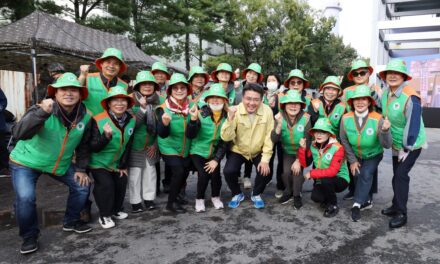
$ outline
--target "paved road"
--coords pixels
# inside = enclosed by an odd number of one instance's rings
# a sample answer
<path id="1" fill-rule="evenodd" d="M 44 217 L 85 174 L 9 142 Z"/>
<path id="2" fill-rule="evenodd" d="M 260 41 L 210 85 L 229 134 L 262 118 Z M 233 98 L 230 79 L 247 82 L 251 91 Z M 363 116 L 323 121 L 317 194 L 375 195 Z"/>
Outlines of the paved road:
<path id="1" fill-rule="evenodd" d="M 440 163 L 440 129 L 428 129 L 429 149 L 424 151 L 412 171 L 408 225 L 398 230 L 389 230 L 388 225 L 388 218 L 380 214 L 380 210 L 388 205 L 392 197 L 391 184 L 392 173 L 390 152 L 387 152 L 380 166 L 380 181 L 379 192 L 375 197 L 374 208 L 363 213 L 361 222 L 354 223 L 350 219 L 350 211 L 351 203 L 342 201 L 343 194 L 339 195 L 341 210 L 337 216 L 331 219 L 322 218 L 322 209 L 310 200 L 310 191 L 304 194 L 304 207 L 298 211 L 293 210 L 292 205 L 278 205 L 273 197 L 276 186 L 272 183 L 264 193 L 268 206 L 262 210 L 254 209 L 249 199 L 245 200 L 238 209 L 226 209 L 218 212 L 209 204 L 206 213 L 198 214 L 193 211 L 193 202 L 188 214 L 176 216 L 165 215 L 161 210 L 129 216 L 129 219 L 118 222 L 116 228 L 109 230 L 103 230 L 96 221 L 92 224 L 95 229 L 89 233 L 81 235 L 61 232 L 61 225 L 43 229 L 40 241 L 40 249 L 37 253 L 27 256 L 21 256 L 18 250 L 21 242 L 16 228 L 3 228 L 0 232 L 0 263 L 259 263 L 440 263 L 440 200 L 439 193 L 440 179 L 439 175 Z M 188 195 L 192 201 L 195 196 L 195 179 L 193 175 L 190 179 Z M 231 197 L 224 183 L 222 194 L 224 202 Z M 165 206 L 165 195 L 157 199 L 161 207 Z M 310 183 L 306 183 L 305 190 L 310 189 Z"/>

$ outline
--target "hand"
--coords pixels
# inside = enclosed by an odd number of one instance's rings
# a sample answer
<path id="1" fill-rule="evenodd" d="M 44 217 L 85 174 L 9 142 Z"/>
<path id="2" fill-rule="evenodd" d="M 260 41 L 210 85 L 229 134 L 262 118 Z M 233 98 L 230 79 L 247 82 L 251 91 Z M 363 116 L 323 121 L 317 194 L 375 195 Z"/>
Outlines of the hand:
<path id="1" fill-rule="evenodd" d="M 291 168 L 291 170 L 294 176 L 299 176 L 301 172 L 301 165 L 298 159 L 296 159 L 292 165 Z"/>
<path id="2" fill-rule="evenodd" d="M 406 152 L 402 149 L 400 149 L 398 155 L 398 161 L 403 163 L 406 159 L 409 154 L 409 152 Z"/>
<path id="3" fill-rule="evenodd" d="M 381 130 L 382 128 L 383 133 L 384 132 L 388 131 L 391 125 L 390 120 L 389 122 L 388 117 L 385 117 L 383 124 Z"/>
<path id="4" fill-rule="evenodd" d="M 357 162 L 355 162 L 352 164 L 350 164 L 350 170 L 352 174 L 352 175 L 356 175 L 356 171 L 358 173 L 360 173 L 360 167 L 361 167 L 360 163 L 356 161 Z"/>
<path id="5" fill-rule="evenodd" d="M 281 125 L 282 124 L 283 116 L 281 112 L 278 112 L 274 117 L 277 123 L 277 125 Z"/>
<path id="6" fill-rule="evenodd" d="M 261 161 L 258 165 L 257 167 L 257 171 L 263 176 L 268 176 L 270 172 L 270 170 L 269 163 Z"/>
<path id="7" fill-rule="evenodd" d="M 192 121 L 194 121 L 198 120 L 198 109 L 197 104 L 194 104 L 189 110 L 190 117 Z"/>
<path id="8" fill-rule="evenodd" d="M 74 180 L 79 183 L 80 186 L 87 186 L 92 183 L 91 182 L 91 181 L 87 174 L 83 172 L 75 172 L 74 175 Z"/>
<path id="9" fill-rule="evenodd" d="M 128 172 L 127 169 L 120 169 L 118 170 L 119 172 L 119 176 L 122 177 L 125 175 L 126 176 L 128 176 Z"/>
<path id="10" fill-rule="evenodd" d="M 228 112 L 228 120 L 231 121 L 233 120 L 237 111 L 237 107 L 235 106 L 229 106 L 227 110 Z"/>
<path id="11" fill-rule="evenodd" d="M 308 172 L 304 175 L 305 180 L 307 180 L 311 179 L 310 171 Z"/>
<path id="12" fill-rule="evenodd" d="M 52 112 L 54 101 L 53 99 L 45 99 L 43 100 L 42 100 L 40 104 L 38 104 L 42 110 L 43 109 L 46 113 L 52 113 Z"/>
<path id="13" fill-rule="evenodd" d="M 145 96 L 142 96 L 138 101 L 141 107 L 141 108 L 146 109 L 147 104 Z"/>
<path id="14" fill-rule="evenodd" d="M 210 174 L 214 172 L 214 171 L 217 167 L 218 166 L 218 162 L 216 160 L 212 160 L 210 161 L 205 163 L 205 164 L 204 168 L 206 172 Z"/>
<path id="15" fill-rule="evenodd" d="M 276 107 L 275 106 L 275 101 L 276 103 L 275 96 L 271 96 L 273 97 L 270 97 L 268 101 L 269 101 L 269 106 L 272 108 Z"/>
<path id="16" fill-rule="evenodd" d="M 166 126 L 168 126 L 169 125 L 171 120 L 171 116 L 167 113 L 164 113 L 162 116 L 162 123 Z"/>
<path id="17" fill-rule="evenodd" d="M 301 138 L 299 142 L 300 147 L 302 148 L 306 148 L 306 139 L 305 138 Z"/>
<path id="18" fill-rule="evenodd" d="M 111 126 L 110 126 L 108 122 L 106 123 L 105 124 L 103 128 L 105 137 L 108 139 L 110 139 L 112 136 L 113 130 Z"/>
<path id="19" fill-rule="evenodd" d="M 90 67 L 90 65 L 81 65 L 80 68 L 80 74 L 87 75 L 89 71 Z"/>
<path id="20" fill-rule="evenodd" d="M 152 145 L 146 148 L 147 153 L 147 157 L 152 158 L 152 159 L 156 158 L 157 154 L 157 147 L 156 145 Z"/>

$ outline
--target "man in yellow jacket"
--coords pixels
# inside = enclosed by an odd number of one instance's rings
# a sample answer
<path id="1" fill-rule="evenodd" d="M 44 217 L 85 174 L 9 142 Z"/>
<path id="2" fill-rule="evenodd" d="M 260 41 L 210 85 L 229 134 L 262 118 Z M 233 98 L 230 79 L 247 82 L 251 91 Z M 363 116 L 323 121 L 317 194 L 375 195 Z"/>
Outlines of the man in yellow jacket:
<path id="1" fill-rule="evenodd" d="M 273 114 L 270 107 L 262 103 L 264 91 L 262 87 L 258 84 L 252 84 L 248 83 L 243 89 L 242 102 L 237 106 L 230 106 L 228 112 L 228 118 L 223 125 L 221 131 L 221 138 L 227 142 L 231 142 L 231 151 L 228 155 L 224 170 L 225 179 L 232 193 L 233 197 L 228 206 L 231 208 L 237 208 L 244 199 L 244 195 L 241 190 L 238 180 L 241 166 L 246 160 L 250 160 L 257 168 L 257 173 L 251 198 L 254 203 L 254 208 L 264 208 L 264 202 L 260 196 L 271 179 L 270 173 L 269 162 L 273 152 L 273 144 L 271 140 L 271 132 L 274 126 Z"/>

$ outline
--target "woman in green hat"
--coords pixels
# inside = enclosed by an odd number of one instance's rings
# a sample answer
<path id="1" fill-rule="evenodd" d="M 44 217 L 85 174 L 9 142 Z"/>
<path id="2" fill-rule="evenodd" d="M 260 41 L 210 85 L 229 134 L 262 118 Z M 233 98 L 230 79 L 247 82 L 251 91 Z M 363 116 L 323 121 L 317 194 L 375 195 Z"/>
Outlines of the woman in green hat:
<path id="1" fill-rule="evenodd" d="M 314 183 L 311 199 L 320 204 L 325 208 L 324 217 L 334 217 L 339 211 L 336 194 L 346 189 L 350 181 L 346 164 L 344 148 L 337 140 L 331 124 L 329 118 L 319 118 L 309 133 L 314 137 L 310 148 L 306 148 L 306 141 L 304 138 L 300 140 L 300 147 L 298 153 L 299 161 L 303 167 L 307 167 L 313 163 L 314 167 L 304 175 L 306 180 L 313 179 Z"/>
<path id="2" fill-rule="evenodd" d="M 88 167 L 94 179 L 95 186 L 93 192 L 97 206 L 99 210 L 99 222 L 104 229 L 115 227 L 115 224 L 112 218 L 120 220 L 125 219 L 128 215 L 123 211 L 123 204 L 125 196 L 127 181 L 128 155 L 130 151 L 132 136 L 136 124 L 136 120 L 127 110 L 131 108 L 134 104 L 134 99 L 127 95 L 125 87 L 119 86 L 115 86 L 110 89 L 106 98 L 102 99 L 101 106 L 105 111 L 93 117 L 92 130 L 90 144 L 90 148 L 92 152 Z"/>
<path id="3" fill-rule="evenodd" d="M 309 88 L 310 87 L 310 83 L 305 77 L 303 73 L 300 69 L 295 69 L 290 71 L 288 78 L 284 81 L 283 85 L 287 89 L 279 94 L 278 93 L 278 98 L 276 98 L 275 105 L 277 108 L 276 113 L 280 108 L 279 101 L 282 96 L 286 94 L 288 90 L 294 90 L 298 91 L 301 95 L 302 100 L 306 103 L 306 107 L 305 111 L 307 111 L 311 101 L 312 97 L 306 92 L 305 88 Z"/>
<path id="4" fill-rule="evenodd" d="M 387 65 L 385 70 L 379 73 L 381 79 L 386 81 L 386 83 L 381 100 L 382 112 L 385 118 L 388 118 L 391 124 L 391 133 L 393 141 L 393 179 L 392 179 L 394 195 L 391 207 L 382 210 L 382 214 L 393 217 L 389 223 L 390 228 L 398 228 L 406 224 L 407 220 L 407 205 L 410 179 L 409 174 L 421 152 L 422 148 L 427 146 L 425 130 L 422 115 L 421 99 L 418 93 L 406 83 L 413 78 L 409 74 L 405 62 L 401 59 L 393 59 Z"/>
<path id="5" fill-rule="evenodd" d="M 190 159 L 188 158 L 190 145 L 190 141 L 186 136 L 187 127 L 190 120 L 189 109 L 190 111 L 190 102 L 188 98 L 192 93 L 191 88 L 183 74 L 178 73 L 174 73 L 171 77 L 167 91 L 167 98 L 163 104 L 156 109 L 158 143 L 161 154 L 166 166 L 169 166 L 171 173 L 171 179 L 167 205 L 166 210 L 173 213 L 184 213 L 187 211 L 181 206 L 184 202 L 178 195 L 185 182 L 188 175 L 190 164 Z"/>
<path id="6" fill-rule="evenodd" d="M 374 111 L 375 102 L 370 92 L 370 87 L 366 85 L 358 85 L 354 93 L 347 102 L 353 110 L 345 114 L 342 118 L 340 126 L 340 134 L 341 142 L 345 149 L 347 159 L 350 165 L 351 174 L 354 175 L 355 184 L 354 201 L 351 211 L 352 220 L 356 222 L 361 218 L 360 210 L 372 208 L 373 188 L 372 190 L 374 175 L 377 175 L 377 169 L 379 164 L 383 157 L 383 148 L 391 148 L 392 140 L 390 130 L 390 122 L 383 119 L 382 115 Z"/>
<path id="7" fill-rule="evenodd" d="M 167 82 L 172 77 L 167 68 L 163 63 L 159 62 L 155 62 L 152 66 L 151 72 L 154 76 L 156 81 L 160 88 L 159 93 L 161 97 L 166 98 Z"/>
<path id="8" fill-rule="evenodd" d="M 202 105 L 204 104 L 203 95 L 205 87 L 208 83 L 210 78 L 209 74 L 205 72 L 203 68 L 199 66 L 193 66 L 190 70 L 188 78 L 188 81 L 191 86 L 192 92 L 191 99 L 190 97 L 191 102 L 195 103 L 199 103 Z"/>
<path id="9" fill-rule="evenodd" d="M 191 120 L 188 125 L 187 136 L 191 141 L 190 156 L 194 166 L 198 171 L 197 194 L 195 206 L 196 212 L 205 212 L 205 191 L 211 179 L 211 200 L 215 209 L 223 209 L 223 204 L 220 198 L 220 191 L 222 183 L 220 172 L 220 163 L 225 155 L 227 149 L 227 145 L 220 137 L 220 130 L 227 116 L 226 108 L 228 99 L 221 85 L 217 83 L 211 86 L 209 90 L 205 93 L 205 99 L 206 104 L 202 106 L 198 111 L 196 107 L 190 109 Z"/>
<path id="10" fill-rule="evenodd" d="M 130 203 L 132 207 L 132 213 L 143 212 L 142 200 L 146 209 L 151 210 L 155 209 L 154 200 L 156 196 L 156 185 L 157 177 L 155 165 L 159 162 L 159 155 L 156 137 L 156 122 L 154 110 L 160 103 L 159 96 L 156 92 L 159 90 L 159 86 L 156 82 L 154 76 L 148 71 L 140 71 L 136 77 L 136 83 L 133 88 L 133 92 L 130 96 L 134 99 L 135 104 L 129 112 L 136 116 L 136 120 L 142 122 L 135 130 L 133 136 L 133 142 L 129 156 L 129 185 Z"/>
<path id="11" fill-rule="evenodd" d="M 231 65 L 227 63 L 220 63 L 215 70 L 211 72 L 211 79 L 212 79 L 214 83 L 220 83 L 225 91 L 226 94 L 228 98 L 228 105 L 236 105 L 240 103 L 236 98 L 236 92 L 234 88 L 234 81 L 236 80 L 236 76 L 232 69 Z"/>
<path id="12" fill-rule="evenodd" d="M 300 139 L 306 137 L 307 142 L 310 142 L 310 137 L 307 131 L 309 131 L 311 127 L 309 114 L 303 111 L 306 105 L 298 91 L 294 90 L 289 90 L 285 96 L 281 97 L 280 107 L 283 111 L 279 112 L 275 117 L 276 122 L 274 130 L 272 132 L 271 137 L 274 144 L 280 142 L 283 150 L 282 160 L 283 166 L 283 172 L 282 177 L 285 188 L 283 195 L 279 199 L 280 204 L 284 204 L 291 200 L 293 196 L 294 201 L 293 205 L 295 209 L 300 209 L 302 206 L 301 192 L 304 179 L 302 175 L 302 168 L 298 158 L 297 157 L 297 152 L 299 148 L 299 143 Z"/>

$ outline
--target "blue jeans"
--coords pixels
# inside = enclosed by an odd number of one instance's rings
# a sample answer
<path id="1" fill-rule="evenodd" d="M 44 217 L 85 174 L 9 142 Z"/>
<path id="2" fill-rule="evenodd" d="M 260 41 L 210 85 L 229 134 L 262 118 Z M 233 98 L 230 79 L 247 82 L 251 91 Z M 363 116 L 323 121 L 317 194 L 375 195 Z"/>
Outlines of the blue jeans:
<path id="1" fill-rule="evenodd" d="M 22 166 L 11 162 L 10 165 L 13 187 L 16 194 L 16 199 L 14 204 L 16 217 L 19 228 L 19 235 L 25 239 L 39 234 L 38 221 L 36 207 L 36 184 L 41 172 L 28 167 Z M 74 179 L 74 169 L 71 165 L 64 176 L 57 176 L 49 175 L 54 179 L 63 183 L 69 187 L 69 193 L 66 210 L 63 222 L 65 224 L 71 223 L 80 219 L 80 213 L 84 206 L 89 194 L 89 186 L 80 186 Z"/>
<path id="2" fill-rule="evenodd" d="M 356 180 L 354 198 L 354 202 L 361 204 L 361 205 L 372 199 L 372 195 L 371 191 L 373 180 L 375 174 L 378 169 L 378 166 L 383 157 L 383 154 L 381 154 L 369 159 L 358 159 L 361 166 L 360 168 L 360 172 L 355 174 L 354 177 Z"/>

